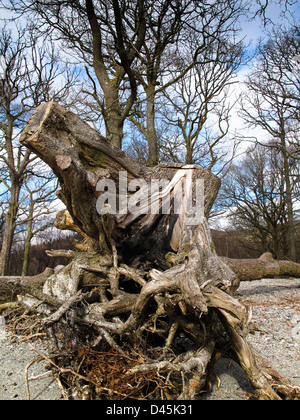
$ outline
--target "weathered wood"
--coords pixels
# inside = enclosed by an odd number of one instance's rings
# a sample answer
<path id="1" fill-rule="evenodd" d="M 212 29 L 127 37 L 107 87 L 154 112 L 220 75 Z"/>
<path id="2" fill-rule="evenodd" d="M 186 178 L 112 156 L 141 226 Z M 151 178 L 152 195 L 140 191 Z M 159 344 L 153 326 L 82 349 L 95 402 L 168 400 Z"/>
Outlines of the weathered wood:
<path id="1" fill-rule="evenodd" d="M 81 252 L 76 254 L 76 258 L 73 258 L 71 262 L 56 274 L 54 274 L 48 278 L 44 286 L 44 292 L 49 295 L 57 298 L 63 301 L 69 299 L 78 292 L 79 289 L 86 285 L 93 286 L 106 286 L 109 284 L 105 276 L 102 276 L 97 273 L 88 272 L 83 268 L 87 265 L 106 268 L 112 266 L 112 257 L 109 255 L 102 255 L 94 250 L 89 252 Z"/>
<path id="2" fill-rule="evenodd" d="M 61 257 L 62 257 L 66 258 L 71 259 L 75 258 L 76 254 L 74 251 L 70 250 L 46 250 L 46 255 L 52 258 Z"/>
<path id="3" fill-rule="evenodd" d="M 88 236 L 97 240 L 102 231 L 100 218 L 96 209 L 96 202 L 97 198 L 96 185 L 99 179 L 107 176 L 118 179 L 118 171 L 125 170 L 134 178 L 147 177 L 147 171 L 118 149 L 114 147 L 99 134 L 75 115 L 51 101 L 38 107 L 21 137 L 20 141 L 39 156 L 52 168 L 59 179 L 62 189 L 58 195 L 65 204 L 77 226 Z M 65 164 L 61 165 L 63 160 Z"/>
<path id="4" fill-rule="evenodd" d="M 171 198 L 175 189 L 181 187 L 186 180 L 203 179 L 205 192 L 205 213 L 208 214 L 213 204 L 220 186 L 220 180 L 209 171 L 194 165 L 164 164 L 154 168 L 145 168 L 106 141 L 103 137 L 77 116 L 51 101 L 38 107 L 21 137 L 21 142 L 43 159 L 53 169 L 61 184 L 61 189 L 58 195 L 65 204 L 68 210 L 67 216 L 62 211 L 56 221 L 56 226 L 62 229 L 72 229 L 86 237 L 91 238 L 99 243 L 103 250 L 110 249 L 110 245 L 104 240 L 105 234 L 102 220 L 96 209 L 96 203 L 100 194 L 97 190 L 97 182 L 102 179 L 109 179 L 114 181 L 119 193 L 119 175 L 121 171 L 126 172 L 127 176 L 127 186 L 133 179 L 144 179 L 149 187 L 152 180 L 168 180 Z M 177 215 L 151 214 L 140 215 L 127 213 L 114 216 L 114 224 L 112 236 L 117 242 L 119 256 L 124 258 L 124 263 L 132 263 L 138 254 L 139 259 L 156 261 L 163 260 L 164 255 L 169 251 L 178 251 L 182 238 L 178 238 L 182 230 L 182 218 Z M 157 195 L 157 200 L 161 209 L 161 196 Z M 117 203 L 121 199 L 118 194 Z"/>
<path id="5" fill-rule="evenodd" d="M 28 290 L 36 287 L 43 286 L 49 276 L 53 274 L 54 270 L 48 267 L 44 271 L 44 272 L 38 275 L 29 277 L 16 276 L 8 277 L 0 277 L 0 303 L 6 303 L 15 300 L 18 294 L 24 293 Z"/>
<path id="6" fill-rule="evenodd" d="M 245 281 L 258 280 L 263 278 L 284 277 L 288 276 L 291 277 L 300 277 L 300 264 L 295 263 L 291 261 L 280 260 L 280 261 L 274 259 L 271 253 L 264 253 L 260 258 L 256 259 L 231 259 L 223 257 L 222 256 L 222 260 L 230 267 L 232 271 L 236 274 L 240 281 Z"/>

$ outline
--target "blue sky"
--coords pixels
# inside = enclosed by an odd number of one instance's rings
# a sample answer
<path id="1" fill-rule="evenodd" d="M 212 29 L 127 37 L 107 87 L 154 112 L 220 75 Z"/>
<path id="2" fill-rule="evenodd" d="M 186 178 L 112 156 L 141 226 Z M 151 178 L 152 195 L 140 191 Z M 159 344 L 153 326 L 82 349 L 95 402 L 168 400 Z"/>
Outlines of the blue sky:
<path id="1" fill-rule="evenodd" d="M 284 14 L 282 5 L 274 4 L 274 0 L 273 0 L 269 6 L 266 11 L 266 18 L 275 25 L 283 24 L 283 25 L 290 21 L 291 23 L 294 18 L 294 22 L 299 24 L 300 18 L 300 1 L 297 1 L 293 6 L 289 6 Z M 257 40 L 261 37 L 265 37 L 267 33 L 267 30 L 271 28 L 271 24 L 265 27 L 263 21 L 259 16 L 254 19 L 245 19 L 241 26 L 242 26 L 242 35 L 245 39 L 246 43 L 251 41 L 251 46 L 254 47 Z"/>
<path id="2" fill-rule="evenodd" d="M 249 53 L 251 54 L 255 50 L 257 43 L 260 38 L 266 38 L 268 35 L 268 30 L 272 29 L 272 25 L 264 26 L 263 21 L 259 16 L 254 19 L 246 18 L 245 17 L 241 25 L 242 30 L 240 36 L 244 38 L 245 44 L 249 45 Z M 278 4 L 278 0 L 269 0 L 269 6 L 266 11 L 266 18 L 268 19 L 276 25 L 281 24 L 285 24 L 289 21 L 291 22 L 293 18 L 295 23 L 299 23 L 300 19 L 300 1 L 298 1 L 292 6 L 288 7 L 287 11 L 283 14 L 282 6 Z M 235 93 L 236 93 L 243 89 L 243 81 L 249 70 L 250 62 L 249 65 L 243 66 L 237 73 L 238 84 L 234 86 Z M 1 10 L 0 17 L 0 29 L 4 24 L 4 20 L 13 17 L 10 11 Z M 243 127 L 243 123 L 237 115 L 233 117 L 231 131 Z M 253 0 L 253 10 L 257 10 L 257 6 L 256 1 Z"/>
<path id="3" fill-rule="evenodd" d="M 271 26 L 265 27 L 261 18 L 257 17 L 256 19 L 244 19 L 241 26 L 242 26 L 241 37 L 245 38 L 245 43 L 249 45 L 249 52 L 254 52 L 258 39 L 267 37 L 267 30 L 272 28 Z M 276 3 L 272 5 L 267 9 L 266 16 L 273 24 L 277 25 L 282 24 L 282 25 L 286 24 L 294 19 L 295 23 L 299 24 L 300 20 L 300 1 L 298 1 L 294 5 L 288 8 L 284 17 L 282 13 L 282 7 Z M 238 107 L 233 115 L 231 123 L 231 133 L 235 130 L 243 130 L 243 134 L 255 135 L 259 136 L 261 131 L 257 130 L 246 131 L 244 122 L 237 115 Z M 242 92 L 243 88 L 243 81 L 246 75 L 249 70 L 249 66 L 245 66 L 236 74 L 240 84 L 234 85 L 235 93 Z M 12 18 L 11 12 L 1 10 L 0 15 L 0 28 L 4 26 L 4 19 Z M 246 141 L 241 148 L 241 152 L 245 151 L 249 145 Z M 253 5 L 257 2 L 253 1 Z"/>

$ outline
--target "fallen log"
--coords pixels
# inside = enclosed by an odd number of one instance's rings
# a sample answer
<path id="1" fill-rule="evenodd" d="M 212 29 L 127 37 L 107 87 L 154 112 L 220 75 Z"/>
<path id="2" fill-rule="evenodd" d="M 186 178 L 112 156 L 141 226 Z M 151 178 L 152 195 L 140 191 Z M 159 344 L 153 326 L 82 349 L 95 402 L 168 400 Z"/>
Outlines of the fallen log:
<path id="1" fill-rule="evenodd" d="M 38 275 L 34 276 L 23 277 L 13 276 L 9 277 L 5 276 L 0 278 L 0 303 L 12 302 L 16 300 L 17 295 L 26 293 L 29 290 L 43 286 L 49 276 L 51 276 L 54 272 L 54 270 L 48 267 L 44 271 L 44 272 Z"/>
<path id="2" fill-rule="evenodd" d="M 116 395 L 131 398 L 162 397 L 184 399 L 194 398 L 209 382 L 214 363 L 222 355 L 229 355 L 241 364 L 259 399 L 279 399 L 283 395 L 289 398 L 300 397 L 300 387 L 291 387 L 280 381 L 280 394 L 272 387 L 273 381 L 269 374 L 256 363 L 256 356 L 245 338 L 251 329 L 251 310 L 232 296 L 239 285 L 239 280 L 232 270 L 215 252 L 206 218 L 216 198 L 220 184 L 219 179 L 210 172 L 195 165 L 162 164 L 154 168 L 145 168 L 108 143 L 103 137 L 71 112 L 52 102 L 38 107 L 21 137 L 21 142 L 49 164 L 59 179 L 61 188 L 59 195 L 69 212 L 60 215 L 63 228 L 68 226 L 90 240 L 90 249 L 76 253 L 68 265 L 48 278 L 43 289 L 43 293 L 62 303 L 50 317 L 52 338 L 55 334 L 59 350 L 67 349 L 71 352 L 69 372 L 86 369 L 96 382 L 92 392 L 109 397 Z M 118 382 L 104 370 L 112 356 L 120 365 Z M 94 293 L 88 302 L 77 298 L 91 289 Z M 97 356 L 90 352 L 95 345 Z M 92 387 L 90 378 L 85 386 Z"/>
<path id="3" fill-rule="evenodd" d="M 246 281 L 257 280 L 261 279 L 266 278 L 295 277 L 300 277 L 300 265 L 292 261 L 280 260 L 275 260 L 271 253 L 264 253 L 260 258 L 256 259 L 231 259 L 223 257 L 222 256 L 222 260 L 230 267 L 232 271 L 236 274 L 240 281 Z"/>

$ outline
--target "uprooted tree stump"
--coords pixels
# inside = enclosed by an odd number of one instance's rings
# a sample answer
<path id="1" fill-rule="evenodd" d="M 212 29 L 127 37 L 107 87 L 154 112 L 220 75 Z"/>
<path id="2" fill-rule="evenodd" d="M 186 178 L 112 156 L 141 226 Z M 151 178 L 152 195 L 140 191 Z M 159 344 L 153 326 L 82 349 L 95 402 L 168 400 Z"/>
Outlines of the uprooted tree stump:
<path id="1" fill-rule="evenodd" d="M 263 399 L 298 398 L 300 389 L 272 369 L 252 349 L 245 338 L 251 329 L 251 309 L 232 297 L 239 284 L 239 278 L 215 253 L 206 217 L 214 203 L 220 184 L 219 179 L 210 172 L 194 165 L 162 164 L 154 168 L 145 168 L 111 145 L 98 133 L 74 114 L 52 102 L 39 106 L 21 137 L 21 142 L 47 163 L 58 177 L 61 187 L 58 195 L 67 208 L 58 214 L 56 226 L 62 229 L 71 229 L 81 234 L 84 240 L 77 251 L 68 253 L 71 263 L 57 273 L 49 277 L 44 286 L 43 293 L 51 298 L 46 303 L 51 312 L 43 321 L 48 331 L 52 349 L 52 365 L 63 367 L 61 373 L 74 372 L 74 381 L 107 398 L 145 398 L 194 399 L 202 389 L 208 388 L 214 364 L 221 356 L 229 356 L 241 365 L 254 388 L 257 397 Z M 189 200 L 195 201 L 194 186 L 199 179 L 204 180 L 203 216 L 195 223 L 190 223 Z M 117 214 L 110 211 L 114 203 L 107 195 L 108 204 L 99 210 L 99 198 L 103 192 L 99 186 L 99 180 L 113 181 L 116 188 L 116 207 L 123 210 Z M 140 188 L 139 212 L 129 212 L 123 201 L 129 189 L 128 204 L 136 192 L 132 185 Z M 152 193 L 151 204 L 156 211 L 149 211 L 147 189 L 153 179 L 166 181 L 163 188 Z M 162 211 L 164 199 L 169 196 L 169 211 Z M 181 203 L 176 203 L 177 191 L 185 191 Z M 181 211 L 174 212 L 176 204 Z M 71 356 L 66 358 L 67 350 Z"/>

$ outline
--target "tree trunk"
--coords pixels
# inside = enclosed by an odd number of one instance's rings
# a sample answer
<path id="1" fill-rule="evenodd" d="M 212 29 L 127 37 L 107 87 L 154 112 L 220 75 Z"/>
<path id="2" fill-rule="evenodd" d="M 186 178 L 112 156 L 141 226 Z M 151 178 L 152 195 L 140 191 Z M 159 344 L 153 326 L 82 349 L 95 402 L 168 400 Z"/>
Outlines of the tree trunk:
<path id="1" fill-rule="evenodd" d="M 44 272 L 36 276 L 28 277 L 16 277 L 18 276 L 10 277 L 0 276 L 0 304 L 16 301 L 17 295 L 28 292 L 32 292 L 32 291 L 45 283 L 47 278 L 53 274 L 54 270 L 48 267 L 44 271 Z"/>
<path id="2" fill-rule="evenodd" d="M 240 281 L 245 281 L 258 280 L 263 278 L 282 277 L 288 276 L 291 277 L 300 277 L 300 264 L 295 263 L 291 261 L 282 261 L 274 260 L 271 253 L 265 253 L 258 259 L 231 259 L 223 257 L 222 256 L 222 260 L 230 267 L 232 271 L 236 274 Z"/>
<path id="3" fill-rule="evenodd" d="M 190 140 L 188 142 L 186 139 L 186 162 L 187 164 L 191 164 L 193 161 L 193 147 Z"/>
<path id="4" fill-rule="evenodd" d="M 122 117 L 120 107 L 115 105 L 110 106 L 112 107 L 107 106 L 108 110 L 106 110 L 104 114 L 105 120 L 106 134 L 111 144 L 115 147 L 121 148 L 124 134 L 123 131 L 124 124 L 124 120 Z"/>
<path id="5" fill-rule="evenodd" d="M 26 232 L 25 244 L 23 257 L 22 272 L 22 276 L 28 276 L 29 258 L 31 245 L 33 225 L 34 208 L 34 204 L 31 196 L 31 199 L 28 217 L 28 226 Z"/>
<path id="6" fill-rule="evenodd" d="M 21 137 L 21 142 L 51 166 L 61 182 L 60 197 L 66 205 L 71 222 L 60 214 L 61 226 L 76 226 L 90 242 L 92 250 L 77 253 L 67 267 L 47 280 L 44 287 L 44 293 L 64 303 L 62 307 L 44 321 L 47 326 L 56 326 L 61 348 L 79 347 L 88 340 L 106 357 L 122 357 L 120 376 L 116 383 L 115 376 L 109 384 L 109 374 L 104 372 L 107 363 L 96 363 L 94 381 L 86 379 L 91 387 L 91 381 L 100 395 L 146 396 L 144 391 L 152 388 L 151 395 L 183 399 L 194 398 L 210 380 L 209 373 L 220 354 L 229 354 L 241 364 L 260 399 L 280 399 L 275 387 L 280 383 L 280 392 L 292 398 L 300 395 L 299 388 L 282 385 L 279 374 L 276 378 L 263 368 L 259 367 L 253 352 L 245 338 L 251 327 L 251 310 L 232 297 L 240 281 L 230 268 L 216 255 L 206 218 L 216 197 L 221 182 L 211 172 L 193 165 L 179 165 L 167 164 L 145 169 L 109 143 L 75 115 L 52 102 L 39 106 Z M 83 368 L 88 359 L 89 379 L 93 376 L 91 357 L 83 353 L 77 366 Z M 163 181 L 163 188 L 159 190 L 158 180 Z M 105 191 L 105 183 L 111 191 Z"/>
<path id="7" fill-rule="evenodd" d="M 282 152 L 284 161 L 284 169 L 286 189 L 285 195 L 286 193 L 287 213 L 287 229 L 288 241 L 287 239 L 289 250 L 289 257 L 292 261 L 296 261 L 297 257 L 296 252 L 295 237 L 294 216 L 293 207 L 292 190 L 290 176 L 291 178 L 290 164 L 286 141 L 284 133 L 281 137 Z"/>
<path id="8" fill-rule="evenodd" d="M 158 164 L 159 157 L 158 148 L 158 140 L 155 125 L 155 88 L 156 88 L 155 84 L 150 83 L 146 89 L 147 99 L 147 138 L 149 155 L 148 160 L 148 165 L 152 167 Z"/>
<path id="9" fill-rule="evenodd" d="M 10 258 L 13 241 L 14 234 L 16 226 L 16 219 L 18 210 L 20 187 L 17 182 L 11 186 L 11 195 L 9 205 L 8 212 L 5 216 L 5 228 L 3 236 L 2 245 L 0 255 L 0 275 L 5 276 L 8 272 Z"/>

